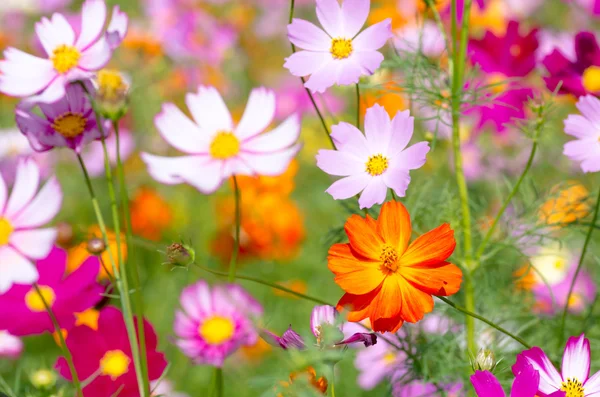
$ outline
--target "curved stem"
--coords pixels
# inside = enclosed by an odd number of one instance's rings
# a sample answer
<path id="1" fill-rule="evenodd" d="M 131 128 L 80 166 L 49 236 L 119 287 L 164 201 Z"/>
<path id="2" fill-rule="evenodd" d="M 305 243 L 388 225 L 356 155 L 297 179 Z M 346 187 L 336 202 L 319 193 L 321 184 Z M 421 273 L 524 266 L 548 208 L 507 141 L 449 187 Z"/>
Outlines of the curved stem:
<path id="1" fill-rule="evenodd" d="M 360 130 L 361 117 L 360 116 L 360 103 L 361 105 L 360 98 L 360 90 L 359 83 L 356 83 L 356 128 Z"/>
<path id="2" fill-rule="evenodd" d="M 445 297 L 441 296 L 436 296 L 441 300 L 450 306 L 468 316 L 472 318 L 477 319 L 489 325 L 500 332 L 508 336 L 522 345 L 528 349 L 532 347 L 521 338 L 513 334 L 502 327 L 483 317 L 471 311 L 461 307 L 457 305 L 453 302 Z"/>
<path id="3" fill-rule="evenodd" d="M 46 300 L 41 292 L 37 283 L 34 283 L 33 286 L 36 292 L 40 298 L 44 306 L 44 307 L 50 318 L 60 342 L 60 347 L 64 355 L 71 374 L 73 383 L 77 392 L 77 397 L 83 397 L 82 387 L 74 364 L 72 356 L 66 344 L 60 325 L 57 320 L 50 305 Z"/>
<path id="4" fill-rule="evenodd" d="M 234 186 L 235 208 L 235 235 L 234 248 L 231 257 L 229 267 L 229 274 L 228 281 L 233 282 L 236 277 L 236 269 L 240 243 L 241 214 L 241 192 L 239 188 L 236 175 L 232 177 Z"/>
<path id="5" fill-rule="evenodd" d="M 586 236 L 584 244 L 578 263 L 576 270 L 570 285 L 569 290 L 565 304 L 563 309 L 559 331 L 559 346 L 561 343 L 563 338 L 564 330 L 566 323 L 566 318 L 568 310 L 569 304 L 574 288 L 577 279 L 581 270 L 592 234 L 597 220 L 600 206 L 600 188 L 597 197 L 592 220 Z"/>

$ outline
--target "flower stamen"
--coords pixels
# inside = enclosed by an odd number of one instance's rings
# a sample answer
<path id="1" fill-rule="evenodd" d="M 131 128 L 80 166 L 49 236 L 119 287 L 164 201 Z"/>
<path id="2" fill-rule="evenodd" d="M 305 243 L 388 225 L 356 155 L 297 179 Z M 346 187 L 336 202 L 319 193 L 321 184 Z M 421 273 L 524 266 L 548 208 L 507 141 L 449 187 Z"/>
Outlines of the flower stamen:
<path id="1" fill-rule="evenodd" d="M 372 176 L 377 176 L 383 174 L 387 170 L 389 163 L 388 159 L 380 154 L 370 156 L 366 164 L 366 171 Z"/>
<path id="2" fill-rule="evenodd" d="M 346 59 L 352 54 L 353 50 L 352 40 L 344 38 L 334 38 L 332 41 L 330 52 L 335 59 Z"/>
<path id="3" fill-rule="evenodd" d="M 11 223 L 5 218 L 0 218 L 0 246 L 2 246 L 8 244 L 11 235 L 14 230 L 14 229 Z"/>
<path id="4" fill-rule="evenodd" d="M 62 74 L 66 73 L 78 65 L 81 55 L 80 51 L 76 47 L 64 44 L 59 46 L 54 50 L 52 55 L 50 59 L 53 63 L 54 68 L 58 73 Z"/>
<path id="5" fill-rule="evenodd" d="M 131 360 L 123 351 L 119 350 L 112 350 L 106 352 L 100 361 L 100 370 L 102 374 L 110 376 L 113 381 L 128 372 L 128 370 Z"/>
<path id="6" fill-rule="evenodd" d="M 382 250 L 380 256 L 380 260 L 383 262 L 383 266 L 388 270 L 392 272 L 396 272 L 398 268 L 398 262 L 399 256 L 396 249 L 392 246 L 387 244 L 382 247 Z"/>
<path id="7" fill-rule="evenodd" d="M 219 345 L 228 341 L 233 337 L 235 331 L 235 327 L 232 321 L 228 318 L 220 316 L 214 316 L 209 318 L 201 324 L 198 331 L 201 337 L 210 345 Z"/>
<path id="8" fill-rule="evenodd" d="M 210 153 L 213 158 L 224 160 L 233 157 L 239 153 L 240 149 L 240 141 L 232 132 L 222 131 L 217 133 L 212 142 L 210 146 Z"/>
<path id="9" fill-rule="evenodd" d="M 560 390 L 566 392 L 565 397 L 584 397 L 584 391 L 583 384 L 575 378 L 569 378 L 564 382 L 562 384 Z"/>
<path id="10" fill-rule="evenodd" d="M 82 134 L 85 130 L 87 122 L 86 118 L 80 113 L 66 112 L 55 119 L 52 125 L 53 129 L 64 137 L 67 138 L 74 138 Z"/>
<path id="11" fill-rule="evenodd" d="M 25 296 L 25 303 L 28 308 L 33 312 L 42 312 L 46 311 L 46 306 L 44 302 L 51 308 L 55 302 L 56 296 L 53 289 L 48 286 L 42 285 L 38 286 L 39 292 L 33 287 Z"/>

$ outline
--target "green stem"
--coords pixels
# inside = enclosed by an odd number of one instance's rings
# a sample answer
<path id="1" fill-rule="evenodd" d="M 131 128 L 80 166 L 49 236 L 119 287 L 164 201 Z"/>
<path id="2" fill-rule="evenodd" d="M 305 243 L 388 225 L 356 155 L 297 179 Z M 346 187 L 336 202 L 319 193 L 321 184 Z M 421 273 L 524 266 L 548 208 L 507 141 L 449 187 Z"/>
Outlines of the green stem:
<path id="1" fill-rule="evenodd" d="M 146 342 L 144 326 L 144 308 L 139 271 L 139 262 L 135 260 L 136 251 L 132 242 L 132 227 L 128 193 L 126 184 L 123 164 L 120 151 L 120 136 L 119 123 L 114 120 L 112 124 L 115 133 L 116 143 L 117 177 L 119 181 L 122 211 L 123 211 L 125 219 L 126 244 L 128 248 L 128 262 L 133 264 L 130 270 L 132 277 L 134 293 L 134 302 L 137 324 L 137 328 L 140 350 L 143 354 L 141 356 L 141 367 L 144 384 L 144 390 L 150 390 L 146 349 Z"/>
<path id="2" fill-rule="evenodd" d="M 513 334 L 502 327 L 468 309 L 460 307 L 450 300 L 445 297 L 441 296 L 436 296 L 441 300 L 450 306 L 464 314 L 472 318 L 477 319 L 489 325 L 500 332 L 508 336 L 522 345 L 526 348 L 530 350 L 531 346 L 521 338 Z"/>
<path id="3" fill-rule="evenodd" d="M 236 275 L 236 269 L 240 243 L 241 216 L 241 193 L 240 189 L 238 185 L 237 177 L 235 175 L 232 177 L 234 186 L 235 210 L 235 235 L 234 248 L 231 257 L 229 267 L 229 275 L 228 280 L 230 283 L 235 281 Z"/>
<path id="4" fill-rule="evenodd" d="M 593 225 L 596 223 L 600 206 L 600 188 L 597 197 L 592 220 L 586 236 L 584 244 L 578 263 L 576 270 L 570 285 L 569 290 L 565 304 L 563 309 L 559 331 L 559 346 L 561 343 L 563 338 L 569 304 L 574 288 L 577 279 L 582 268 L 582 267 L 591 237 L 594 229 Z"/>
<path id="5" fill-rule="evenodd" d="M 216 368 L 215 371 L 215 382 L 216 388 L 215 393 L 216 397 L 223 397 L 224 395 L 224 381 L 223 372 L 222 368 Z"/>
<path id="6" fill-rule="evenodd" d="M 37 283 L 34 283 L 33 286 L 41 300 L 50 318 L 60 342 L 60 347 L 64 355 L 71 374 L 73 383 L 77 392 L 77 397 L 83 397 L 82 387 L 74 364 L 72 356 L 66 344 L 60 325 L 57 320 L 50 305 L 46 301 Z"/>
<path id="7" fill-rule="evenodd" d="M 361 121 L 360 114 L 360 90 L 359 83 L 356 83 L 356 126 L 360 131 L 360 125 Z"/>
<path id="8" fill-rule="evenodd" d="M 332 364 L 331 367 L 331 380 L 330 384 L 331 392 L 331 397 L 335 397 L 335 364 Z"/>
<path id="9" fill-rule="evenodd" d="M 304 77 L 300 77 L 302 84 L 305 89 L 318 116 L 321 122 L 323 128 L 333 148 L 335 149 L 335 144 L 332 138 L 328 127 L 323 115 L 319 109 L 314 97 L 309 89 L 305 85 L 306 81 Z M 293 19 L 295 7 L 295 0 L 291 0 L 290 10 L 288 23 L 291 24 Z M 292 52 L 295 53 L 296 49 L 295 44 L 291 43 Z"/>

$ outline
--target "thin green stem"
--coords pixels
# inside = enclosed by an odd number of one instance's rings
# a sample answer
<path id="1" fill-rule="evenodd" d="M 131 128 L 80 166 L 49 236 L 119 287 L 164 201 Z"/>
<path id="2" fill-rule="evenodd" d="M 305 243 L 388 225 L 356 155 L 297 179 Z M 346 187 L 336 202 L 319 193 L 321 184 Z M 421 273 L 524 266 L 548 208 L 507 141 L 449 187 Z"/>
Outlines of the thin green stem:
<path id="1" fill-rule="evenodd" d="M 597 220 L 600 206 L 600 188 L 598 193 L 591 223 L 587 233 L 581 254 L 578 263 L 576 270 L 570 285 L 569 290 L 565 304 L 562 312 L 561 321 L 559 329 L 559 336 L 558 341 L 561 346 L 564 333 L 566 322 L 566 318 L 569 306 L 569 302 L 571 298 L 574 288 L 577 279 L 581 270 L 594 229 L 593 225 L 595 225 Z"/>
<path id="2" fill-rule="evenodd" d="M 461 307 L 457 305 L 453 302 L 445 297 L 441 296 L 436 296 L 441 300 L 450 306 L 464 314 L 472 318 L 477 319 L 489 325 L 500 332 L 508 336 L 528 349 L 532 347 L 519 336 L 513 334 L 502 327 L 468 309 Z"/>
<path id="3" fill-rule="evenodd" d="M 114 120 L 112 124 L 115 133 L 116 143 L 117 177 L 119 181 L 122 210 L 124 214 L 125 222 L 124 226 L 126 237 L 126 244 L 128 248 L 128 262 L 134 265 L 130 269 L 132 277 L 134 293 L 134 302 L 137 324 L 137 330 L 140 348 L 141 353 L 146 351 L 146 340 L 144 326 L 144 306 L 139 273 L 139 263 L 135 260 L 136 250 L 132 242 L 132 227 L 128 193 L 126 184 L 123 164 L 120 151 L 120 136 L 119 123 Z M 150 390 L 147 358 L 146 354 L 141 354 L 141 367 L 145 390 Z"/>
<path id="4" fill-rule="evenodd" d="M 323 129 L 327 136 L 333 148 L 335 149 L 335 144 L 332 138 L 328 127 L 323 115 L 319 109 L 317 104 L 312 93 L 305 85 L 306 82 L 304 77 L 300 77 L 302 84 L 305 89 L 314 108 L 321 122 Z M 291 0 L 290 10 L 288 23 L 291 24 L 293 19 L 295 7 L 295 0 Z M 296 49 L 295 45 L 291 42 L 291 48 L 293 53 L 295 53 Z"/>
<path id="5" fill-rule="evenodd" d="M 335 363 L 331 365 L 331 380 L 330 385 L 331 393 L 331 397 L 335 397 Z"/>
<path id="6" fill-rule="evenodd" d="M 222 368 L 216 368 L 215 371 L 215 382 L 216 388 L 215 393 L 216 397 L 223 397 L 224 395 L 224 379 L 223 372 Z"/>
<path id="7" fill-rule="evenodd" d="M 360 131 L 360 122 L 361 124 L 360 111 L 361 111 L 360 106 L 361 102 L 360 101 L 360 88 L 359 83 L 356 83 L 356 126 Z"/>
<path id="8" fill-rule="evenodd" d="M 237 260 L 239 252 L 240 242 L 241 216 L 241 193 L 240 189 L 238 185 L 237 177 L 235 175 L 232 177 L 234 186 L 235 210 L 235 235 L 234 248 L 231 257 L 229 267 L 229 275 L 228 280 L 230 283 L 235 281 L 236 276 L 236 272 Z"/>
<path id="9" fill-rule="evenodd" d="M 41 291 L 37 283 L 34 283 L 33 286 L 36 292 L 40 298 L 43 304 L 45 309 L 48 314 L 53 325 L 58 338 L 59 338 L 60 347 L 64 355 L 71 374 L 73 383 L 77 393 L 77 397 L 83 397 L 82 387 L 74 364 L 72 356 L 66 344 L 60 325 L 57 320 L 50 305 L 46 300 Z"/>

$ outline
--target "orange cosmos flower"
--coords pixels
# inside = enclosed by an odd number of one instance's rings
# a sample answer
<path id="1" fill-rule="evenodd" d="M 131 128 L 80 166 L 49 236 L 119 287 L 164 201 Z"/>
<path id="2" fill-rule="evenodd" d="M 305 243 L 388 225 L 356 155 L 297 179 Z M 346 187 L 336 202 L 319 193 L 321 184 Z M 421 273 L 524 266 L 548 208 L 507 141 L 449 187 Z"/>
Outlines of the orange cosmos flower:
<path id="1" fill-rule="evenodd" d="M 560 185 L 555 186 L 551 191 L 554 197 L 546 201 L 542 206 L 539 213 L 540 220 L 545 223 L 554 226 L 558 226 L 574 222 L 584 218 L 590 213 L 589 196 L 588 190 L 582 185 L 576 182 L 569 182 L 569 187 L 562 189 Z"/>
<path id="2" fill-rule="evenodd" d="M 172 220 L 172 212 L 169 205 L 158 193 L 151 189 L 147 188 L 140 188 L 137 192 L 131 204 L 131 209 L 130 207 L 132 228 L 134 233 L 152 241 L 158 241 L 161 236 L 161 232 L 169 226 Z"/>
<path id="3" fill-rule="evenodd" d="M 92 238 L 101 238 L 102 235 L 99 227 L 94 225 L 88 228 L 86 239 L 79 244 L 68 250 L 67 265 L 67 273 L 70 273 L 74 271 L 87 259 L 91 256 L 87 248 L 87 239 Z M 109 279 L 109 274 L 112 275 L 113 273 L 112 263 L 109 256 L 112 254 L 115 261 L 117 260 L 118 256 L 116 234 L 108 229 L 107 233 L 109 248 L 100 255 L 101 265 L 98 278 L 100 281 Z M 120 242 L 121 254 L 125 261 L 127 257 L 127 247 L 124 235 L 122 233 Z"/>
<path id="4" fill-rule="evenodd" d="M 450 296 L 458 291 L 462 280 L 462 272 L 458 267 L 445 261 L 453 252 L 456 244 L 453 231 L 447 223 L 419 237 L 409 244 L 412 229 L 409 215 L 405 207 L 399 202 L 393 201 L 383 204 L 378 220 L 369 217 L 363 218 L 357 215 L 351 216 L 346 223 L 345 230 L 349 240 L 349 244 L 334 244 L 329 251 L 328 267 L 335 275 L 335 281 L 346 293 L 338 303 L 338 310 L 349 309 L 348 320 L 357 322 L 369 317 L 373 331 L 386 332 L 396 332 L 405 321 L 413 323 L 422 319 L 425 313 L 431 312 L 434 305 L 432 295 Z"/>

